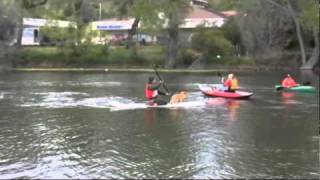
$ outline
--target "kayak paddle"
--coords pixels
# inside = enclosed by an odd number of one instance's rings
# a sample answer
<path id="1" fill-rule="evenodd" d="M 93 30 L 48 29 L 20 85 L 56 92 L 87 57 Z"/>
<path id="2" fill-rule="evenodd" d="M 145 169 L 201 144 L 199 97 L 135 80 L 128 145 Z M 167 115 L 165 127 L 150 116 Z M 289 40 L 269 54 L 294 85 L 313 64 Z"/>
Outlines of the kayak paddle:
<path id="1" fill-rule="evenodd" d="M 285 89 L 284 88 L 284 86 L 277 86 L 276 89 L 278 91 Z"/>
<path id="2" fill-rule="evenodd" d="M 155 65 L 153 68 L 157 76 L 160 81 L 163 81 L 161 77 L 157 71 Z M 169 94 L 169 91 L 165 83 L 163 83 L 163 86 L 167 93 Z"/>
<path id="3" fill-rule="evenodd" d="M 308 81 L 306 82 L 305 83 L 304 81 L 303 86 L 308 86 L 312 84 Z"/>

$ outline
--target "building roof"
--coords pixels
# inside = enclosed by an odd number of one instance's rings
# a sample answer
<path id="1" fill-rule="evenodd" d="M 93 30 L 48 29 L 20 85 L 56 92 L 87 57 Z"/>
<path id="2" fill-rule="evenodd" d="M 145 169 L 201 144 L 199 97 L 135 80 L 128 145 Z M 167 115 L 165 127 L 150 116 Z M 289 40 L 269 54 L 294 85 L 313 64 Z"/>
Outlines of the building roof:
<path id="1" fill-rule="evenodd" d="M 196 7 L 194 6 L 189 9 L 189 10 L 184 20 L 184 23 L 180 25 L 180 28 L 195 28 L 198 26 L 202 25 L 205 27 L 221 27 L 224 23 L 226 17 L 222 14 L 213 12 L 200 7 Z M 125 30 L 129 30 L 131 29 L 134 22 L 134 18 L 132 17 L 128 17 L 130 18 L 122 18 L 124 19 L 114 18 L 104 19 L 100 21 L 96 21 L 92 22 L 92 27 L 91 25 L 92 30 L 101 30 L 110 31 Z M 163 26 L 163 27 L 167 27 L 167 23 L 166 22 Z"/>
<path id="2" fill-rule="evenodd" d="M 218 13 L 215 13 L 210 11 L 203 8 L 197 7 L 192 7 L 189 11 L 184 21 L 184 24 L 180 25 L 180 28 L 195 28 L 198 26 L 202 25 L 205 27 L 220 27 L 224 24 L 225 18 L 224 16 Z"/>
<path id="3" fill-rule="evenodd" d="M 206 18 L 224 18 L 222 14 L 212 12 L 203 8 L 197 7 L 191 7 L 187 14 L 186 19 L 192 19 L 203 18 L 201 19 Z"/>
<path id="4" fill-rule="evenodd" d="M 226 16 L 229 17 L 229 16 L 233 16 L 238 15 L 238 12 L 234 10 L 230 10 L 226 11 L 222 11 L 221 13 Z"/>
<path id="5" fill-rule="evenodd" d="M 76 27 L 76 25 L 75 23 L 70 21 L 56 20 L 48 19 L 50 20 L 45 19 L 35 18 L 23 18 L 23 25 L 28 26 L 40 27 L 43 26 L 49 26 L 54 27 L 52 26 L 59 27 Z"/>

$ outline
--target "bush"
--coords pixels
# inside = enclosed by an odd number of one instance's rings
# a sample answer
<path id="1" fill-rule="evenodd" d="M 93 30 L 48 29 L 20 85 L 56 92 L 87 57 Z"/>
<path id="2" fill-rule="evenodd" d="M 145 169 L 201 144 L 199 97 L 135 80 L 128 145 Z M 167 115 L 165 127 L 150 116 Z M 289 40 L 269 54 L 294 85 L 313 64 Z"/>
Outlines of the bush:
<path id="1" fill-rule="evenodd" d="M 193 49 L 189 48 L 186 48 L 182 50 L 181 53 L 181 57 L 179 62 L 178 63 L 186 65 L 189 65 L 193 63 L 196 59 L 200 57 L 200 54 Z"/>
<path id="2" fill-rule="evenodd" d="M 217 29 L 211 29 L 199 28 L 197 33 L 193 36 L 191 44 L 192 48 L 206 55 L 207 56 L 228 55 L 232 54 L 233 48 L 233 47 L 230 41 L 226 39 L 221 31 Z"/>
<path id="3" fill-rule="evenodd" d="M 116 48 L 111 50 L 109 55 L 108 58 L 108 62 L 112 64 L 124 64 L 124 63 L 129 61 L 131 56 L 130 55 L 129 51 L 127 49 L 123 48 Z"/>
<path id="4" fill-rule="evenodd" d="M 18 65 L 27 66 L 34 66 L 43 65 L 52 67 L 53 66 L 62 66 L 66 65 L 70 66 L 89 65 L 141 65 L 148 66 L 152 64 L 162 65 L 164 61 L 164 51 L 162 47 L 158 46 L 149 46 L 138 49 L 135 52 L 130 49 L 128 49 L 119 46 L 110 48 L 104 45 L 100 45 L 82 44 L 78 46 L 70 45 L 65 44 L 65 46 L 59 47 L 23 47 L 22 60 L 18 62 L 17 61 Z"/>
<path id="5" fill-rule="evenodd" d="M 147 65 L 154 65 L 152 64 L 159 65 L 163 65 L 165 57 L 165 50 L 163 47 L 159 46 L 144 46 L 144 47 L 138 50 L 138 57 L 142 63 L 146 64 Z"/>

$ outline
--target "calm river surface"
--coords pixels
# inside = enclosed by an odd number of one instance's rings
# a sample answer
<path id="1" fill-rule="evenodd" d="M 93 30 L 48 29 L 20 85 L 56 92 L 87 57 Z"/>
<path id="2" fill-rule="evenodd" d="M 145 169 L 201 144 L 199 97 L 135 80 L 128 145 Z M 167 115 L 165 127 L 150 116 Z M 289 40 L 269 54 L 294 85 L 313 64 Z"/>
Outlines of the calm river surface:
<path id="1" fill-rule="evenodd" d="M 250 100 L 229 100 L 218 98 L 206 98 L 199 92 L 195 83 L 218 83 L 218 76 L 214 74 L 161 74 L 168 84 L 168 88 L 172 91 L 186 90 L 191 93 L 189 99 L 209 102 L 207 106 L 173 109 L 155 108 L 112 111 L 105 106 L 109 101 L 132 102 L 144 102 L 144 84 L 150 73 L 81 73 L 8 72 L 0 74 L 0 178 L 107 178 L 278 178 L 320 178 L 319 155 L 320 142 L 319 133 L 319 76 L 311 73 L 294 72 L 290 73 L 300 82 L 309 81 L 317 87 L 317 93 L 284 93 L 274 91 L 273 86 L 279 83 L 285 72 L 257 72 L 237 73 L 242 88 L 250 90 L 255 93 Z"/>

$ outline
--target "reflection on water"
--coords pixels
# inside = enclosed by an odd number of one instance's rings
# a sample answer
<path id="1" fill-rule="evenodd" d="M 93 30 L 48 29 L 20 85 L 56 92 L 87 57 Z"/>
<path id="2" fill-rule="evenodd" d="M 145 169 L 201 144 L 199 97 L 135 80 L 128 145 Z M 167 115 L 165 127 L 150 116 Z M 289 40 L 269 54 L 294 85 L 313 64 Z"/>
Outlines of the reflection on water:
<path id="1" fill-rule="evenodd" d="M 269 73 L 260 72 L 253 75 L 249 73 L 237 74 L 241 81 L 241 86 L 254 92 L 254 96 L 248 100 L 237 100 L 204 97 L 197 89 L 190 85 L 195 82 L 204 83 L 215 83 L 211 81 L 218 78 L 210 74 L 197 75 L 193 74 L 162 74 L 163 78 L 168 80 L 169 89 L 173 92 L 180 91 L 182 87 L 190 92 L 190 101 L 205 102 L 205 106 L 184 108 L 147 108 L 131 110 L 109 111 L 109 105 L 115 102 L 124 104 L 141 103 L 145 102 L 143 90 L 145 81 L 150 74 L 118 73 L 113 74 L 101 73 L 9 73 L 0 75 L 0 178 L 6 179 L 17 178 L 37 178 L 41 179 L 54 178 L 89 178 L 193 178 L 197 179 L 210 178 L 319 178 L 319 140 L 318 135 L 319 105 L 318 94 L 291 92 L 276 92 L 273 88 L 278 82 L 283 72 Z M 314 85 L 317 80 L 317 76 L 308 75 Z M 299 73 L 291 73 L 300 80 Z"/>

